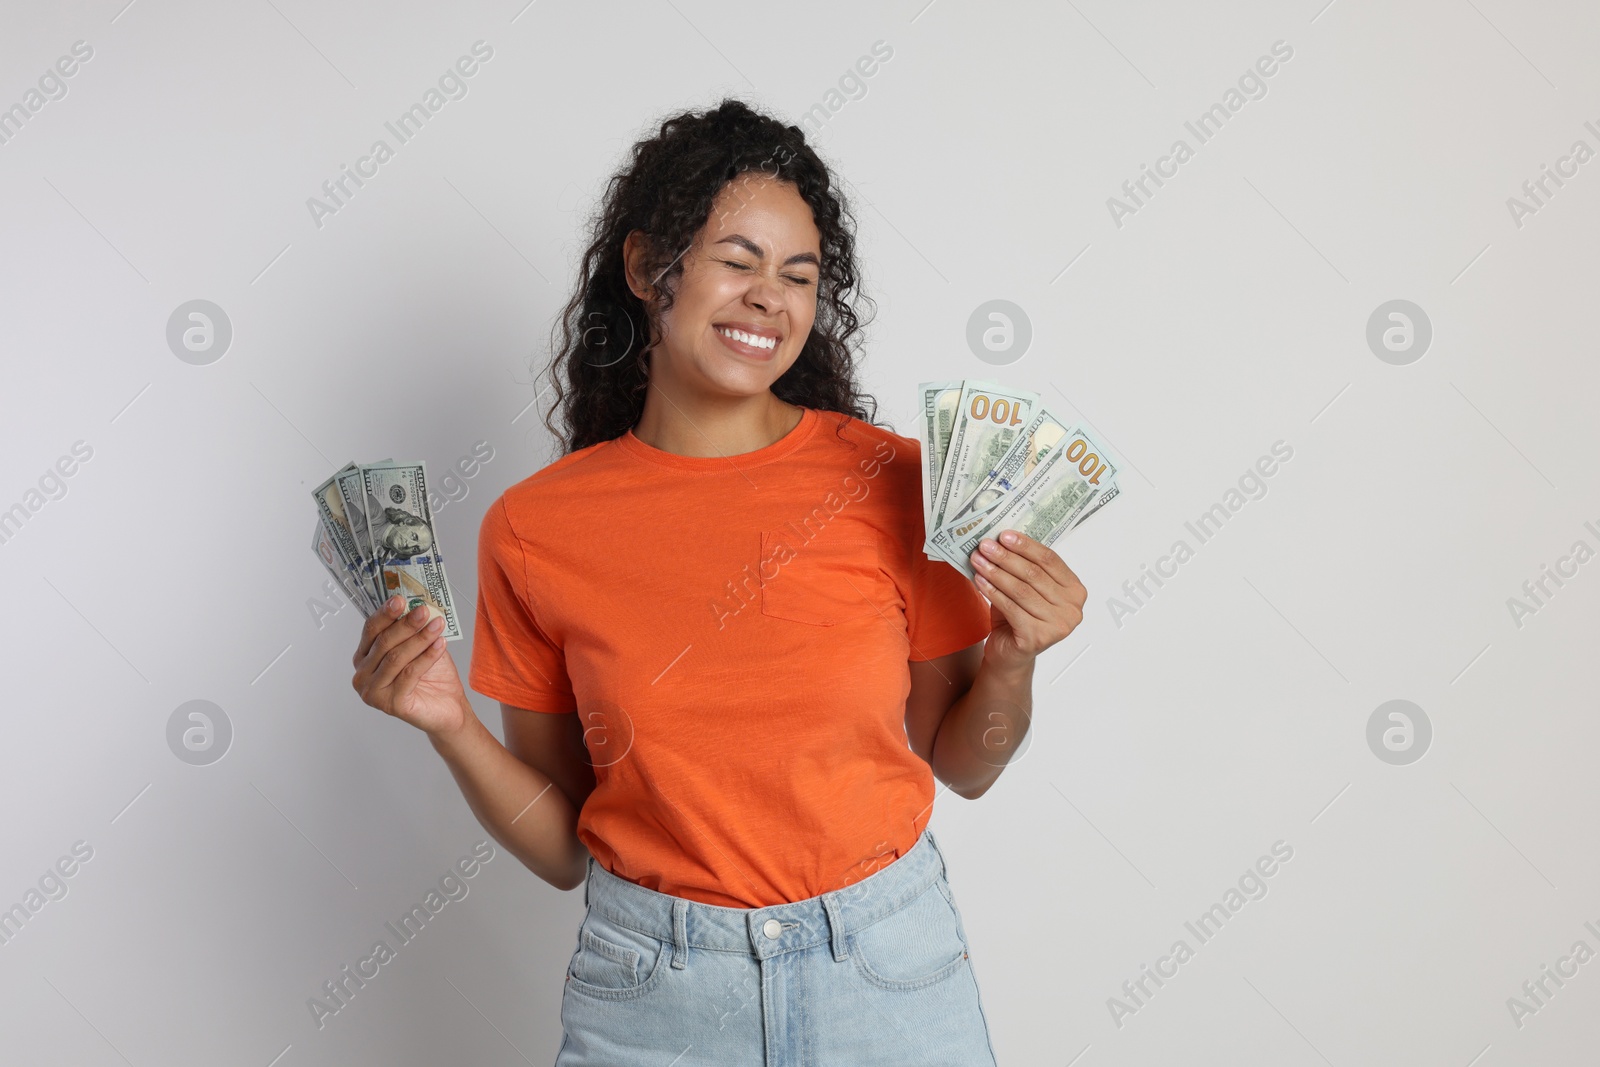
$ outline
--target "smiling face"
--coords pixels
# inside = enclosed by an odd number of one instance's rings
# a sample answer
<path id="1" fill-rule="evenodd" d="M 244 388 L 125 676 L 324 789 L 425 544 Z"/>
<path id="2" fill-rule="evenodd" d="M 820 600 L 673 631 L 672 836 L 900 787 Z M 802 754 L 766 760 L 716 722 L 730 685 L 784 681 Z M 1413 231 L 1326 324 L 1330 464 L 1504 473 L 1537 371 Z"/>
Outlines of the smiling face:
<path id="1" fill-rule="evenodd" d="M 672 395 L 690 391 L 748 397 L 765 391 L 793 365 L 810 334 L 815 317 L 820 260 L 820 238 L 811 210 L 793 185 L 754 172 L 740 175 L 723 187 L 694 245 L 684 254 L 672 306 L 661 317 L 661 339 L 651 356 L 651 379 Z M 649 274 L 629 270 L 634 290 L 648 301 Z M 635 263 L 639 243 L 635 234 L 628 239 L 629 263 Z"/>

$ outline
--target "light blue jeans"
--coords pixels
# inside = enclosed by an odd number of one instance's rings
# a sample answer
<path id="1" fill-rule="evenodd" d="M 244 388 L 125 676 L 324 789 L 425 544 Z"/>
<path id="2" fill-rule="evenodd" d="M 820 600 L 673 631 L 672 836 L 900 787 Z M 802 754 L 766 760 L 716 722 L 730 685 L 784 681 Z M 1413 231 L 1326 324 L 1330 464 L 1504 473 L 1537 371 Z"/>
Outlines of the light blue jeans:
<path id="1" fill-rule="evenodd" d="M 587 910 L 568 969 L 561 1006 L 564 1035 L 555 1067 L 870 1067 L 889 1064 L 928 1067 L 997 1067 L 964 932 L 932 830 L 925 831 L 912 850 L 849 887 L 804 900 L 749 910 L 714 906 L 654 891 L 616 876 L 590 858 L 585 893 Z"/>

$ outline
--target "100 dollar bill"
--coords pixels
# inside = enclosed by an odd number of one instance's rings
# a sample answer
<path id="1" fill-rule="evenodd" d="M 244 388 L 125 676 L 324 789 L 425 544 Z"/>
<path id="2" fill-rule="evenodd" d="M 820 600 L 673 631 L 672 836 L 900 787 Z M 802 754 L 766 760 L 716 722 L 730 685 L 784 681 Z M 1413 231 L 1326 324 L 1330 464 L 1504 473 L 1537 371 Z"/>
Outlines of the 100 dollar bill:
<path id="1" fill-rule="evenodd" d="M 436 549 L 437 541 L 428 504 L 428 492 L 424 463 L 418 462 L 387 462 L 359 467 L 367 536 L 381 592 L 378 603 L 399 592 L 406 600 L 406 611 L 425 605 L 430 617 L 444 618 L 443 638 L 451 641 L 464 636 L 446 577 L 443 562 Z"/>
<path id="2" fill-rule="evenodd" d="M 1117 468 L 1085 430 L 1076 429 L 1065 440 L 1065 445 L 1048 453 L 1017 489 L 1003 496 L 986 511 L 937 530 L 931 540 L 933 549 L 970 579 L 976 575 L 969 558 L 981 541 L 1007 529 L 1016 530 L 1048 547 L 1072 526 L 1101 494 L 1114 489 Z"/>
<path id="3" fill-rule="evenodd" d="M 948 517 L 944 525 L 949 526 L 986 512 L 1006 494 L 1015 489 L 1028 478 L 1048 454 L 1064 446 L 1071 432 L 1071 425 L 1041 405 L 1014 440 L 1010 449 L 979 483 L 972 495 L 959 509 Z"/>
<path id="4" fill-rule="evenodd" d="M 368 608 L 372 607 L 373 588 L 368 580 L 362 551 L 358 544 L 343 497 L 337 483 L 340 475 L 354 475 L 358 469 L 356 463 L 350 462 L 317 487 L 312 493 L 318 512 L 320 522 L 330 543 L 330 547 L 344 576 L 334 574 L 341 587 L 360 591 L 349 595 L 359 596 Z M 336 565 L 318 548 L 318 554 L 331 569 Z M 364 528 L 364 516 L 361 521 Z"/>
<path id="5" fill-rule="evenodd" d="M 957 416 L 963 385 L 962 380 L 919 383 L 918 389 L 921 397 L 921 420 L 919 424 L 922 448 L 921 465 L 923 514 L 925 532 L 933 530 L 933 504 Z"/>
<path id="6" fill-rule="evenodd" d="M 924 551 L 939 551 L 932 544 L 932 534 L 946 525 L 1009 450 L 1021 427 L 1027 423 L 1038 400 L 1038 394 L 1028 390 L 1007 388 L 988 381 L 968 379 L 964 383 L 958 403 L 957 416 L 943 464 L 926 532 L 929 536 Z"/>
<path id="7" fill-rule="evenodd" d="M 344 513 L 351 531 L 356 553 L 356 577 L 365 587 L 376 603 L 381 604 L 384 598 L 375 577 L 376 572 L 367 525 L 365 503 L 361 485 L 360 467 L 353 464 L 335 474 L 334 482 L 344 506 Z"/>
<path id="8" fill-rule="evenodd" d="M 356 581 L 340 556 L 326 523 L 320 515 L 316 523 L 312 545 L 313 550 L 328 572 L 335 585 L 344 595 L 366 617 L 370 617 L 376 610 L 363 586 Z"/>

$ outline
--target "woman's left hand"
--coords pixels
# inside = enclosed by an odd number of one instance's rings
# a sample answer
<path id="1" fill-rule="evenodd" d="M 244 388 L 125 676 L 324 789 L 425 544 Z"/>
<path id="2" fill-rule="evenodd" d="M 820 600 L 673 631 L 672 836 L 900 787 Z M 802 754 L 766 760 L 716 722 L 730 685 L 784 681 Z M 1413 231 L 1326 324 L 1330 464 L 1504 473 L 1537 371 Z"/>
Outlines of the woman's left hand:
<path id="1" fill-rule="evenodd" d="M 985 645 L 984 660 L 1006 666 L 1021 666 L 1070 634 L 1082 620 L 1087 591 L 1075 574 L 1054 550 L 1018 531 L 1002 531 L 999 544 L 985 538 L 971 557 L 978 588 L 991 603 L 991 632 Z"/>

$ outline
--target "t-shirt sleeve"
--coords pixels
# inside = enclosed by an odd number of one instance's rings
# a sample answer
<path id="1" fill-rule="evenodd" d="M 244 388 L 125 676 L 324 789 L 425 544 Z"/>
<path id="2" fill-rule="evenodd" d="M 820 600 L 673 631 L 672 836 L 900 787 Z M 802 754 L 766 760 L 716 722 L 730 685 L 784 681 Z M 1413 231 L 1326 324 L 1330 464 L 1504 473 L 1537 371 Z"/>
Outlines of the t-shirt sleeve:
<path id="1" fill-rule="evenodd" d="M 910 555 L 911 589 L 906 609 L 910 661 L 924 661 L 959 651 L 985 639 L 991 631 L 989 604 L 972 581 L 945 561 L 929 559 L 922 551 L 925 531 L 919 495 L 915 504 L 914 537 L 908 546 Z"/>
<path id="2" fill-rule="evenodd" d="M 912 596 L 907 608 L 907 624 L 911 661 L 932 659 L 958 651 L 985 639 L 991 631 L 989 603 L 964 574 L 942 560 L 930 560 L 923 554 L 919 539 L 912 551 Z"/>
<path id="3" fill-rule="evenodd" d="M 566 670 L 563 651 L 540 627 L 529 600 L 524 544 L 512 528 L 503 497 L 491 504 L 480 526 L 478 549 L 478 594 L 468 683 L 474 690 L 500 702 L 528 710 L 555 713 L 575 712 L 576 702 Z"/>

